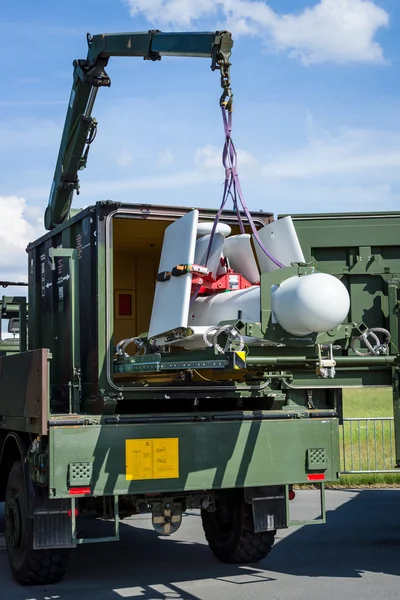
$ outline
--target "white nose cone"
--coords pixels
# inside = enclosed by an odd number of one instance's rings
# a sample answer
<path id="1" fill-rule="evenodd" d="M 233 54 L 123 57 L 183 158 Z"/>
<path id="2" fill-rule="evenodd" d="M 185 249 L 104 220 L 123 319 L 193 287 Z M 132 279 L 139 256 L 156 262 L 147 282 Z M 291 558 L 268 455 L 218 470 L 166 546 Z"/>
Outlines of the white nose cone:
<path id="1" fill-rule="evenodd" d="M 307 335 L 314 332 L 319 333 L 326 332 L 337 327 L 346 319 L 350 306 L 350 299 L 346 288 L 339 279 L 331 275 L 320 273 L 315 273 L 299 277 L 294 276 L 286 280 L 272 293 L 272 310 L 277 321 L 285 331 L 293 335 L 300 336 Z"/>

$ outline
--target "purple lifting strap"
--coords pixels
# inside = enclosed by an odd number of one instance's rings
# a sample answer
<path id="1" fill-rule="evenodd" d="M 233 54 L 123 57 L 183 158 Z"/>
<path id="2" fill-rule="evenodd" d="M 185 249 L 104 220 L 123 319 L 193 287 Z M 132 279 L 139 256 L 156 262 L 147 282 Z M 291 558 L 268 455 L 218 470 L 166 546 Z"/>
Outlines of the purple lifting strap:
<path id="1" fill-rule="evenodd" d="M 223 165 L 225 169 L 225 178 L 223 196 L 222 202 L 219 210 L 215 218 L 210 237 L 205 265 L 207 265 L 216 229 L 223 210 L 229 197 L 231 197 L 238 221 L 240 232 L 244 233 L 245 231 L 238 203 L 239 200 L 245 214 L 249 223 L 255 239 L 262 250 L 273 263 L 281 269 L 285 266 L 270 254 L 261 241 L 250 212 L 244 200 L 237 170 L 237 155 L 235 147 L 231 137 L 232 125 L 232 112 L 227 113 L 225 107 L 221 107 L 225 134 L 225 140 L 222 157 Z"/>

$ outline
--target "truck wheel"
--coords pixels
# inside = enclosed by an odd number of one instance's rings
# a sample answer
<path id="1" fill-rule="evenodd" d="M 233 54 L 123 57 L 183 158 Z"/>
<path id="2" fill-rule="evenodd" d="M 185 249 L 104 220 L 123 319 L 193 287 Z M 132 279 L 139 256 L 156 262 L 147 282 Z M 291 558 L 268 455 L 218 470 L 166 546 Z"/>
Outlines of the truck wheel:
<path id="1" fill-rule="evenodd" d="M 244 501 L 243 490 L 223 490 L 216 502 L 216 512 L 201 511 L 204 533 L 211 550 L 220 561 L 226 563 L 252 563 L 264 559 L 269 553 L 274 543 L 275 531 L 254 533 L 252 506 Z"/>
<path id="2" fill-rule="evenodd" d="M 28 519 L 27 500 L 27 492 L 22 464 L 19 460 L 12 466 L 7 483 L 5 511 L 6 529 L 6 542 L 9 561 L 11 569 L 17 582 L 23 585 L 45 585 L 58 582 L 65 576 L 69 560 L 70 549 L 44 550 L 33 550 L 33 519 Z"/>

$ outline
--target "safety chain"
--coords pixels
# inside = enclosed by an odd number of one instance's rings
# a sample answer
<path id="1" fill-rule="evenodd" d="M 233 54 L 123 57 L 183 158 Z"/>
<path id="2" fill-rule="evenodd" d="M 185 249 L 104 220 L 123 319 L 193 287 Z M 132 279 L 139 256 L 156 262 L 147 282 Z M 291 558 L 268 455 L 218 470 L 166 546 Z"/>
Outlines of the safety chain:
<path id="1" fill-rule="evenodd" d="M 233 109 L 233 96 L 231 86 L 230 73 L 230 69 L 231 63 L 226 61 L 225 59 L 221 59 L 218 63 L 219 65 L 221 77 L 221 85 L 223 92 L 220 98 L 220 104 L 221 108 L 225 108 L 230 114 Z"/>
<path id="2" fill-rule="evenodd" d="M 233 97 L 231 89 L 230 74 L 230 70 L 231 64 L 230 59 L 233 43 L 231 33 L 224 31 L 219 31 L 214 44 L 213 58 L 211 67 L 213 71 L 218 70 L 220 71 L 221 81 L 221 86 L 223 90 L 220 100 L 220 106 L 230 112 L 232 112 L 232 105 Z"/>

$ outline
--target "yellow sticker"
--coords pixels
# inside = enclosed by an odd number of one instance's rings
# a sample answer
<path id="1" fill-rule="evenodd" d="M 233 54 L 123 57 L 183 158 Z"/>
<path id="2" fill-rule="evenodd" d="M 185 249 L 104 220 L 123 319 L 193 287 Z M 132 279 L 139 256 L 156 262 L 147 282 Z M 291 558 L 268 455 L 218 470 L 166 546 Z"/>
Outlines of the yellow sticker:
<path id="1" fill-rule="evenodd" d="M 237 351 L 236 350 L 235 355 L 234 369 L 238 370 L 245 369 L 246 367 L 246 352 L 244 351 Z"/>
<path id="2" fill-rule="evenodd" d="M 154 438 L 150 439 L 134 439 L 126 440 L 126 480 L 133 480 L 179 478 L 179 455 L 178 438 Z"/>

